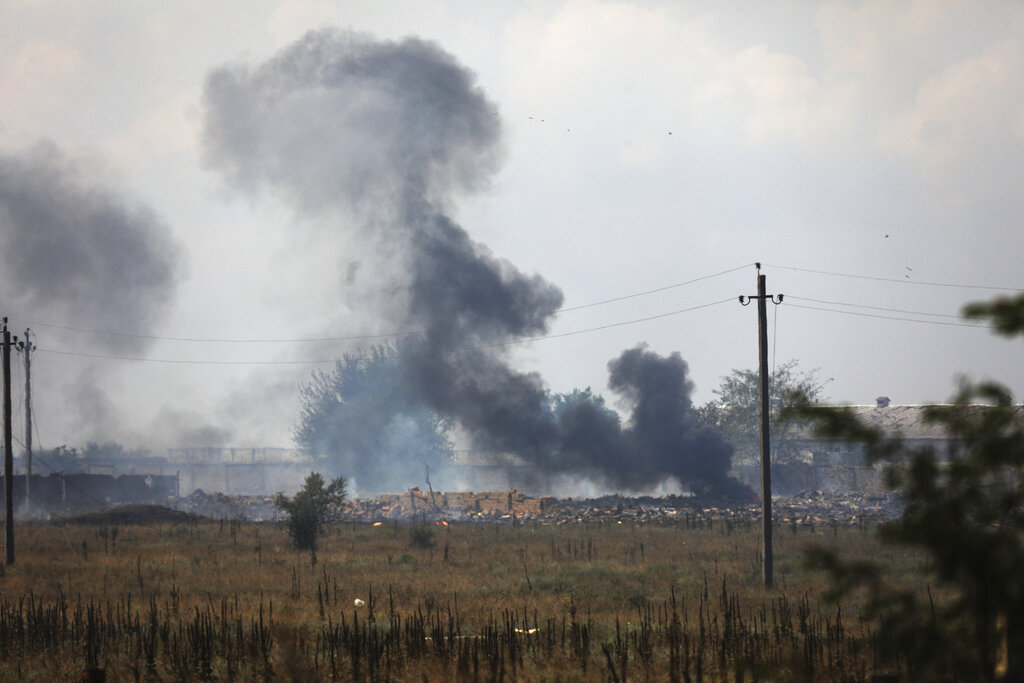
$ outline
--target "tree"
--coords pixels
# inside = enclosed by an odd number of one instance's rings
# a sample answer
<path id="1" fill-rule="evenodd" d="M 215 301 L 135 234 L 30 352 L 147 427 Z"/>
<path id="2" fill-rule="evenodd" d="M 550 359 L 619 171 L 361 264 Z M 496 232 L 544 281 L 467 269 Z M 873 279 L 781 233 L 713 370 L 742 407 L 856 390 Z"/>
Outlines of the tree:
<path id="1" fill-rule="evenodd" d="M 570 393 L 549 393 L 548 400 L 552 413 L 557 417 L 563 413 L 566 409 L 579 404 L 591 404 L 597 409 L 605 413 L 614 421 L 619 422 L 618 414 L 606 406 L 605 398 L 598 394 L 594 394 L 589 386 L 584 389 L 574 388 Z"/>
<path id="2" fill-rule="evenodd" d="M 758 370 L 736 369 L 723 378 L 719 388 L 713 391 L 719 398 L 698 408 L 698 419 L 702 425 L 714 427 L 737 449 L 734 459 L 759 461 L 760 455 L 760 378 Z M 800 428 L 795 421 L 780 419 L 781 411 L 788 405 L 792 396 L 802 396 L 813 403 L 819 400 L 824 387 L 831 380 L 819 381 L 816 375 L 817 370 L 799 371 L 797 360 L 790 360 L 774 370 L 769 379 L 770 431 L 772 438 L 772 455 L 774 461 L 784 462 L 795 458 L 798 454 L 787 438 Z"/>
<path id="3" fill-rule="evenodd" d="M 971 384 L 964 380 L 950 404 L 927 407 L 923 420 L 944 427 L 952 445 L 943 452 L 932 446 L 909 447 L 900 437 L 862 424 L 850 409 L 814 407 L 806 399 L 789 412 L 814 423 L 817 435 L 863 444 L 868 462 L 883 468 L 887 487 L 898 493 L 904 506 L 900 517 L 878 528 L 882 543 L 920 548 L 929 556 L 924 580 L 947 590 L 952 597 L 936 603 L 917 590 L 893 587 L 875 562 L 844 560 L 831 551 L 819 548 L 810 553 L 810 563 L 827 571 L 833 580 L 833 597 L 840 598 L 861 590 L 867 595 L 866 617 L 879 620 L 882 654 L 904 666 L 912 680 L 1024 681 L 1024 412 L 1006 388 L 994 382 Z M 1010 321 L 1013 313 L 1000 301 L 969 306 L 972 315 Z M 1023 316 L 999 329 L 1024 333 Z"/>
<path id="4" fill-rule="evenodd" d="M 408 355 L 402 346 L 381 345 L 372 347 L 366 355 L 347 355 L 336 362 L 333 373 L 314 372 L 310 382 L 301 388 L 301 413 L 294 435 L 296 443 L 303 452 L 355 480 L 363 490 L 385 490 L 406 487 L 428 467 L 433 471 L 441 471 L 451 458 L 452 444 L 448 434 L 450 425 L 419 401 L 404 373 L 402 364 Z"/>
<path id="5" fill-rule="evenodd" d="M 313 471 L 306 479 L 303 487 L 293 498 L 288 498 L 279 492 L 275 498 L 275 505 L 289 516 L 287 522 L 288 532 L 296 549 L 316 551 L 318 546 L 318 539 L 326 525 L 337 520 L 341 515 L 342 507 L 347 495 L 345 478 L 339 476 L 326 486 L 323 476 Z"/>
<path id="6" fill-rule="evenodd" d="M 975 302 L 964 307 L 963 313 L 968 319 L 985 320 L 991 320 L 996 333 L 1004 336 L 1011 337 L 1024 333 L 1024 294 L 1020 294 L 1015 297 L 1000 297 L 988 302 Z"/>

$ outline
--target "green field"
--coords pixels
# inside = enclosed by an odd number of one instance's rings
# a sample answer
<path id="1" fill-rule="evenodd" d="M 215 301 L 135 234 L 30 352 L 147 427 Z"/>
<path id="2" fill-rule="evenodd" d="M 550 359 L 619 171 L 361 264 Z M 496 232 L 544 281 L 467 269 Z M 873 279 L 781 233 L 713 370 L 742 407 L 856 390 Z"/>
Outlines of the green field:
<path id="1" fill-rule="evenodd" d="M 87 666 L 105 667 L 109 680 L 442 680 L 861 681 L 878 669 L 868 638 L 873 625 L 860 622 L 857 604 L 834 605 L 824 601 L 825 577 L 803 569 L 804 548 L 815 542 L 887 563 L 893 575 L 912 582 L 924 559 L 879 545 L 870 527 L 775 528 L 776 587 L 767 591 L 760 586 L 759 528 L 755 523 L 728 524 L 532 526 L 455 524 L 451 526 L 343 525 L 331 529 L 316 556 L 291 549 L 284 528 L 267 523 L 195 521 L 174 523 L 24 524 L 17 527 L 17 562 L 0 577 L 0 680 L 72 680 Z"/>

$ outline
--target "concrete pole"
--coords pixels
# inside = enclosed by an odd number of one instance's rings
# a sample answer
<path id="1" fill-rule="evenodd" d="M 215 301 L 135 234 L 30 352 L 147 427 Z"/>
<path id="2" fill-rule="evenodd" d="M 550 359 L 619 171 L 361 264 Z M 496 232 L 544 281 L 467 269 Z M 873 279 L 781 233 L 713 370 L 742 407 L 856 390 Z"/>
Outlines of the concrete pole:
<path id="1" fill-rule="evenodd" d="M 5 499 L 5 533 L 6 565 L 13 565 L 15 560 L 14 547 L 13 485 L 13 453 L 11 416 L 12 412 L 11 403 L 11 335 L 7 327 L 7 321 L 4 317 L 3 322 L 2 360 L 3 382 L 4 491 Z"/>
<path id="2" fill-rule="evenodd" d="M 760 430 L 762 486 L 763 580 L 765 588 L 773 587 L 773 557 L 771 487 L 769 382 L 766 302 L 766 275 L 758 274 L 758 303 L 760 390 Z"/>

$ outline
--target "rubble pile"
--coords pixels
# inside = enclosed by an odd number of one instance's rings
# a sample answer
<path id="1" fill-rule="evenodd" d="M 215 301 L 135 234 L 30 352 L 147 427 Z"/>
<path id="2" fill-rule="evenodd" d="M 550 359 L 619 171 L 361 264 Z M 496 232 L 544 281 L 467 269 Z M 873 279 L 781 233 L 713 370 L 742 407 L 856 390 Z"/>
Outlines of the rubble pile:
<path id="1" fill-rule="evenodd" d="M 761 503 L 735 503 L 711 501 L 693 496 L 630 497 L 615 495 L 586 499 L 545 497 L 533 498 L 515 489 L 493 492 L 447 492 L 425 491 L 415 487 L 401 494 L 387 494 L 368 499 L 354 499 L 347 502 L 342 516 L 353 523 L 442 521 L 477 523 L 532 523 L 550 525 L 595 524 L 665 524 L 700 528 L 722 523 L 740 526 L 760 522 Z M 872 525 L 897 516 L 901 508 L 895 496 L 814 491 L 773 498 L 773 516 L 776 524 L 793 526 L 846 525 Z M 234 496 L 197 490 L 187 497 L 174 499 L 171 508 L 215 519 L 244 519 L 252 521 L 275 521 L 283 517 L 274 504 L 274 496 Z"/>
<path id="2" fill-rule="evenodd" d="M 178 510 L 213 519 L 243 519 L 251 521 L 275 521 L 281 518 L 281 513 L 274 504 L 275 496 L 269 495 L 230 495 L 219 492 L 206 493 L 201 489 L 196 489 L 189 496 L 172 499 L 170 507 Z"/>
<path id="3" fill-rule="evenodd" d="M 532 519 L 542 516 L 556 502 L 554 498 L 530 498 L 515 489 L 497 492 L 424 492 L 416 486 L 401 494 L 386 494 L 370 500 L 356 499 L 349 504 L 347 512 L 349 518 L 355 521 L 369 522 L 386 520 L 437 519 L 475 521 L 492 521 L 518 519 Z"/>
<path id="4" fill-rule="evenodd" d="M 558 525 L 595 523 L 602 524 L 630 523 L 683 524 L 692 527 L 708 526 L 718 522 L 741 524 L 757 522 L 761 516 L 761 503 L 734 503 L 712 502 L 692 496 L 632 497 L 614 495 L 591 499 L 532 498 L 515 489 L 499 492 L 426 492 L 414 487 L 403 494 L 391 494 L 368 500 L 352 500 L 347 511 L 350 521 L 366 523 L 391 520 L 433 520 L 510 523 L 534 523 Z M 773 513 L 776 523 L 795 525 L 847 524 L 874 524 L 895 517 L 899 512 L 898 502 L 893 496 L 813 491 L 773 499 Z"/>

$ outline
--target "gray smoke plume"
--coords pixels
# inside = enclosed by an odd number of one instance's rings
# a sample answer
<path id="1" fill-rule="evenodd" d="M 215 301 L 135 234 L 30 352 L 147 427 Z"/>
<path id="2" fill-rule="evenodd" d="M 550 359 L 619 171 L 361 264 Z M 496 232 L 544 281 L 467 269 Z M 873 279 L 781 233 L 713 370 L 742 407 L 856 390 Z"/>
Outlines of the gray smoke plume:
<path id="1" fill-rule="evenodd" d="M 94 329 L 146 335 L 173 299 L 181 257 L 180 250 L 167 229 L 150 210 L 91 180 L 52 143 L 41 143 L 21 155 L 0 152 L 0 274 L 10 315 L 30 319 L 42 319 Z M 106 335 L 87 338 L 83 343 L 113 351 L 137 351 L 147 343 L 138 337 Z"/>
<path id="2" fill-rule="evenodd" d="M 383 43 L 364 35 L 327 29 L 310 33 L 260 66 L 228 65 L 211 74 L 205 86 L 205 159 L 234 187 L 254 194 L 267 187 L 303 215 L 334 216 L 338 225 L 354 220 L 371 240 L 386 248 L 395 265 L 391 273 L 404 295 L 403 311 L 396 325 L 411 325 L 423 333 L 407 360 L 406 376 L 422 402 L 468 431 L 479 449 L 515 453 L 548 471 L 575 471 L 634 489 L 672 477 L 718 487 L 722 465 L 704 462 L 717 458 L 727 471 L 731 449 L 708 433 L 692 430 L 685 366 L 677 355 L 664 361 L 680 372 L 672 399 L 662 406 L 664 377 L 649 369 L 658 359 L 636 348 L 612 363 L 612 387 L 636 401 L 632 426 L 625 430 L 581 406 L 557 416 L 552 412 L 542 377 L 510 368 L 502 344 L 544 333 L 563 300 L 561 290 L 537 275 L 526 275 L 473 240 L 448 214 L 459 195 L 484 188 L 501 158 L 499 118 L 470 73 L 436 45 L 417 39 Z"/>
<path id="3" fill-rule="evenodd" d="M 137 353 L 147 346 L 155 324 L 173 301 L 182 254 L 167 228 L 149 209 L 104 185 L 48 141 L 19 153 L 0 151 L 0 278 L 3 312 L 20 335 L 22 322 L 34 328 L 34 340 L 43 351 L 61 349 L 72 352 Z M 110 365 L 80 357 L 74 359 L 51 355 L 35 366 L 40 390 L 33 396 L 52 429 L 73 431 L 77 438 L 106 440 L 119 431 L 118 404 L 107 396 Z M 100 331 L 104 334 L 84 333 L 72 328 Z"/>

